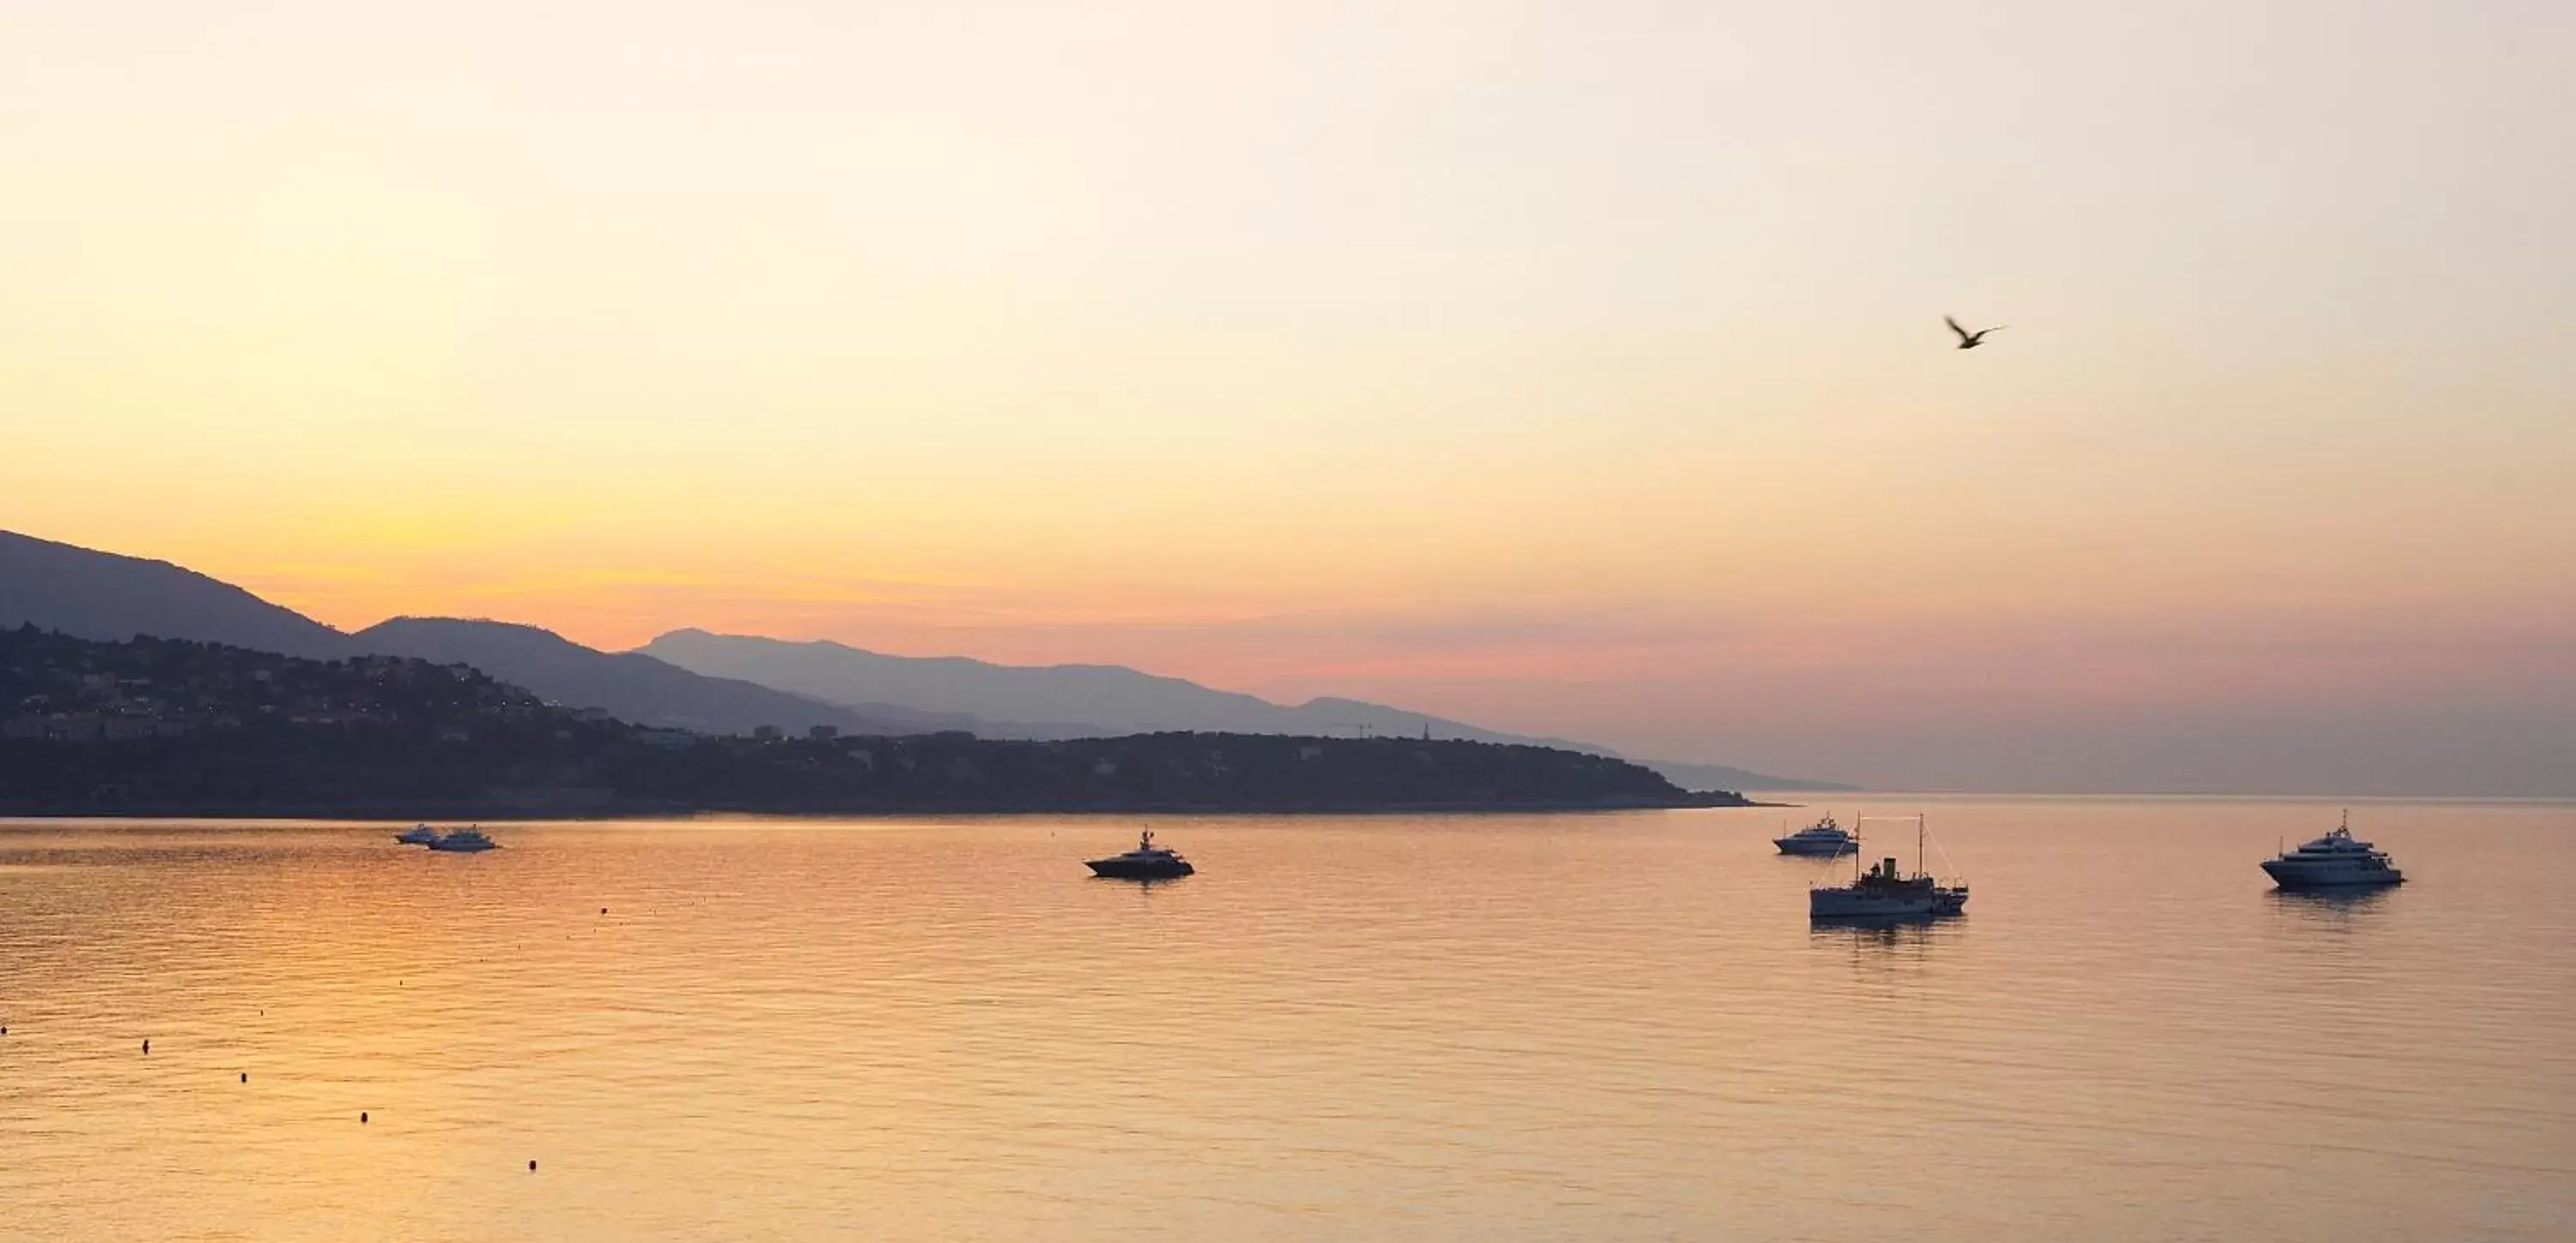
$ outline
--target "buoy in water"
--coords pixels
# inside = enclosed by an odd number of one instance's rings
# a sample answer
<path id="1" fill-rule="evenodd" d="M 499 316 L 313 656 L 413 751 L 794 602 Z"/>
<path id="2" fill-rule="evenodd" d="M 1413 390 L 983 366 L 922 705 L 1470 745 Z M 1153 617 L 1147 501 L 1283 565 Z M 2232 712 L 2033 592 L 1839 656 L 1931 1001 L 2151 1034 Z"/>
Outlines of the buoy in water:
<path id="1" fill-rule="evenodd" d="M 528 1169 L 533 1173 L 537 1168 L 537 1162 L 532 1158 L 528 1163 Z"/>
<path id="2" fill-rule="evenodd" d="M 360 1118 L 361 1123 L 364 1124 L 368 1122 L 369 1116 L 367 1112 L 362 1111 Z"/>
<path id="3" fill-rule="evenodd" d="M 247 1076 L 246 1072 L 240 1073 L 239 1082 L 247 1084 Z"/>
<path id="4" fill-rule="evenodd" d="M 151 1042 L 146 1038 L 142 1043 L 142 1051 L 145 1055 L 149 1054 L 151 1047 Z"/>

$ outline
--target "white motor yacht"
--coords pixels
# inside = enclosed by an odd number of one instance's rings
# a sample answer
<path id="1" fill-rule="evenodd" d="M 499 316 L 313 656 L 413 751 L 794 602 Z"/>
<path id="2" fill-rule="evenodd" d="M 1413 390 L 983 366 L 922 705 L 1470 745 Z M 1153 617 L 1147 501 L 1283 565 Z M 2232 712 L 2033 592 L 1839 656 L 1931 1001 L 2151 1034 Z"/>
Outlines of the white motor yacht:
<path id="1" fill-rule="evenodd" d="M 1099 877 L 1150 880 L 1175 878 L 1194 874 L 1194 867 L 1177 852 L 1154 843 L 1152 830 L 1142 831 L 1136 850 L 1089 861 L 1085 864 Z"/>
<path id="2" fill-rule="evenodd" d="M 1835 857 L 1858 852 L 1858 839 L 1840 826 L 1831 814 L 1826 814 L 1813 825 L 1773 840 L 1780 854 L 1798 856 Z"/>
<path id="3" fill-rule="evenodd" d="M 402 844 L 429 846 L 435 843 L 440 836 L 439 831 L 423 823 L 395 835 L 394 840 Z"/>
<path id="4" fill-rule="evenodd" d="M 486 851 L 498 848 L 498 844 L 476 828 L 468 828 L 454 831 L 440 836 L 428 844 L 432 851 L 471 853 Z"/>
<path id="5" fill-rule="evenodd" d="M 2344 821 L 2325 835 L 2263 861 L 2260 865 L 2282 890 L 2299 890 L 2400 885 L 2404 878 L 2385 852 L 2377 850 L 2372 843 L 2351 837 L 2347 812 Z"/>

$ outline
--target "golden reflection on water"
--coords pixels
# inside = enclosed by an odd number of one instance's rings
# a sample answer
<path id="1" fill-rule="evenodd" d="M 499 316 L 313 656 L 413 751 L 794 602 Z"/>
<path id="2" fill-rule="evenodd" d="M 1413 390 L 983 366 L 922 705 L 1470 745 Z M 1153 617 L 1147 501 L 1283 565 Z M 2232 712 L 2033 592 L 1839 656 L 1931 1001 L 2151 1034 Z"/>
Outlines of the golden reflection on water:
<path id="1" fill-rule="evenodd" d="M 2536 805 L 2376 805 L 2358 814 L 2414 882 L 2350 901 L 2269 894 L 2256 860 L 2333 822 L 2317 804 L 2026 800 L 1933 804 L 1932 826 L 1977 889 L 1966 918 L 1927 926 L 1809 928 L 1803 887 L 1831 870 L 1769 853 L 1776 813 L 1165 820 L 1156 827 L 1203 870 L 1154 887 L 1088 879 L 1078 861 L 1133 839 L 1129 822 L 1084 818 L 494 826 L 504 851 L 455 857 L 392 844 L 393 826 L 0 824 L 0 1236 L 250 1239 L 1306 1238 L 2553 1239 L 2576 1211 L 2576 975 L 2565 958 L 2576 921 L 2555 880 L 2576 863 L 2576 810 Z"/>

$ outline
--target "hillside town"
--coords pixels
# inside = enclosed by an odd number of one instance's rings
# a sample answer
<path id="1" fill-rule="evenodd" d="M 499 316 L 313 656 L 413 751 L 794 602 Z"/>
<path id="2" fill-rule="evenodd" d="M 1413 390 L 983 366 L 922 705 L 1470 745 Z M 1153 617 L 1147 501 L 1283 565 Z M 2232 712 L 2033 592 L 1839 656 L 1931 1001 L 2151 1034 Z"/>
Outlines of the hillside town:
<path id="1" fill-rule="evenodd" d="M 378 655 L 319 662 L 213 644 L 143 637 L 124 643 L 97 643 L 23 626 L 0 635 L 0 739 L 81 743 L 112 742 L 272 725 L 361 728 L 401 725 L 427 726 L 455 741 L 470 738 L 475 721 L 526 723 L 550 710 L 538 697 L 464 667 Z"/>

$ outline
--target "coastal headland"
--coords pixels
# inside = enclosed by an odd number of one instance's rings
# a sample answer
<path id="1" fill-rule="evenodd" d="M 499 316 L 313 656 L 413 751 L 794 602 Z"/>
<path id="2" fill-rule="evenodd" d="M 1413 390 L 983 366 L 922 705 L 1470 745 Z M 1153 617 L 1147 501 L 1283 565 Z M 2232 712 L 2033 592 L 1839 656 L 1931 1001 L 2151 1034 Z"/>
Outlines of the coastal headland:
<path id="1" fill-rule="evenodd" d="M 0 815 L 546 818 L 698 813 L 849 814 L 1012 812 L 1221 812 L 1516 811 L 1756 805 L 1736 792 L 1689 792 L 1649 769 L 1619 759 L 1548 747 L 1394 737 L 1344 738 L 1177 732 L 1042 741 L 987 739 L 960 730 L 910 735 L 848 735 L 827 728 L 718 735 L 632 725 L 594 710 L 571 710 L 466 666 L 381 656 L 322 661 L 184 640 L 91 641 L 26 627 L 0 633 Z"/>

